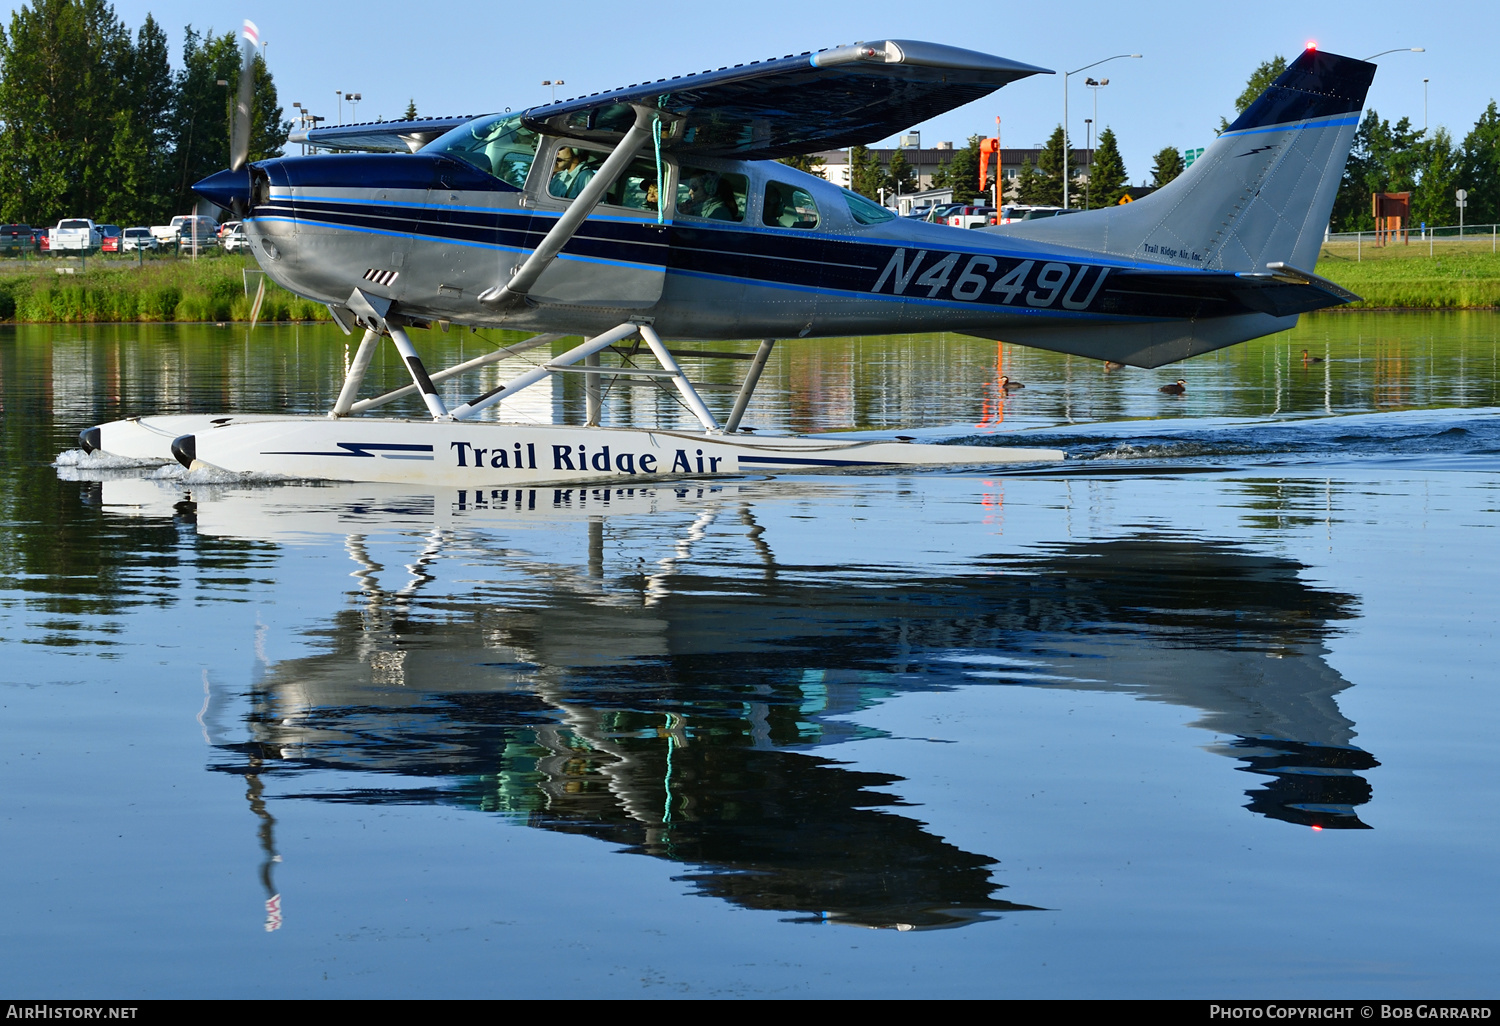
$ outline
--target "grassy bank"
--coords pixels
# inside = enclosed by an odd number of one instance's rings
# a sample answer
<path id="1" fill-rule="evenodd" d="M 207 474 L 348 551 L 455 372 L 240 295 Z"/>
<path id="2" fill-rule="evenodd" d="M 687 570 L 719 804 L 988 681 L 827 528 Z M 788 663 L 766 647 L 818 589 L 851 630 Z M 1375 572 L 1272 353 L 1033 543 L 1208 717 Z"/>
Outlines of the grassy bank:
<path id="1" fill-rule="evenodd" d="M 247 297 L 244 270 L 259 270 L 250 258 L 220 254 L 195 261 L 168 257 L 146 260 L 142 266 L 128 260 L 89 259 L 84 267 L 75 259 L 6 260 L 0 271 L 0 320 L 23 323 L 248 321 L 259 274 L 249 274 Z M 260 317 L 261 321 L 328 320 L 325 307 L 297 297 L 268 281 Z M 58 274 L 58 268 L 73 268 L 73 274 Z"/>
<path id="2" fill-rule="evenodd" d="M 1440 240 L 1429 246 L 1416 238 L 1408 245 L 1377 247 L 1370 244 L 1339 243 L 1324 246 L 1317 267 L 1317 272 L 1364 297 L 1362 303 L 1338 309 L 1463 309 L 1500 308 L 1500 253 L 1491 252 L 1492 240 L 1488 237 L 1473 241 Z"/>

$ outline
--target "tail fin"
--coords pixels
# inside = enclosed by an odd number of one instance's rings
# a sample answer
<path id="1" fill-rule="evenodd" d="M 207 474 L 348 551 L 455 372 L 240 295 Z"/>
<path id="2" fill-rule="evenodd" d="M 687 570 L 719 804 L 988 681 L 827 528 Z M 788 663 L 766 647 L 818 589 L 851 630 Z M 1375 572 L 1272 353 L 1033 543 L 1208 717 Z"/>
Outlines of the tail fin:
<path id="1" fill-rule="evenodd" d="M 1176 181 L 1135 203 L 1063 217 L 1022 223 L 995 230 L 1056 245 L 1075 246 L 1138 262 L 1204 270 L 1263 271 L 1268 264 L 1281 263 L 1308 270 L 1314 267 L 1375 66 L 1371 63 L 1306 49 Z"/>

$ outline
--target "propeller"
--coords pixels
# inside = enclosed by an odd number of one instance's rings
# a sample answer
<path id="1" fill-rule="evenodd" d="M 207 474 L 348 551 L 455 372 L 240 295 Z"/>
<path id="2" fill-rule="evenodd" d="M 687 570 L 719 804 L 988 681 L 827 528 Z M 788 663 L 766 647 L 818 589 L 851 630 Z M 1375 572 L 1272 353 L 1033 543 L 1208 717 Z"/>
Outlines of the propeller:
<path id="1" fill-rule="evenodd" d="M 232 122 L 230 157 L 230 170 L 241 171 L 247 163 L 251 125 L 251 109 L 254 79 L 254 56 L 259 44 L 258 29 L 252 21 L 245 20 L 242 34 L 241 67 L 237 101 Z M 241 212 L 237 210 L 235 216 L 241 216 Z"/>

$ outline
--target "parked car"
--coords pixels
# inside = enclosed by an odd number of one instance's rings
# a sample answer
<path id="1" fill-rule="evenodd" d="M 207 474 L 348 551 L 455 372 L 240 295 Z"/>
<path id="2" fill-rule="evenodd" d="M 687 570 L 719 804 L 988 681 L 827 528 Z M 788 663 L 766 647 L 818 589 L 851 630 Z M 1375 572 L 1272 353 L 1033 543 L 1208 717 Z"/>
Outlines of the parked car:
<path id="1" fill-rule="evenodd" d="M 947 203 L 949 204 L 936 204 L 929 208 L 925 220 L 934 223 L 945 224 L 948 213 L 963 206 L 959 204 Z"/>
<path id="2" fill-rule="evenodd" d="M 53 255 L 63 252 L 86 253 L 98 250 L 102 239 L 98 226 L 91 219 L 81 218 L 66 218 L 59 221 L 56 227 L 50 231 L 49 250 Z"/>
<path id="3" fill-rule="evenodd" d="M 121 243 L 122 229 L 116 225 L 98 225 L 101 238 L 100 251 L 107 253 L 121 253 Z"/>
<path id="4" fill-rule="evenodd" d="M 1007 204 L 1000 209 L 990 223 L 1001 225 L 1050 217 L 1077 212 L 1075 208 L 1064 208 L 1056 206 L 1041 205 Z"/>
<path id="5" fill-rule="evenodd" d="M 177 246 L 185 244 L 191 247 L 202 248 L 216 244 L 219 230 L 219 225 L 213 218 L 199 215 L 179 215 L 172 218 L 171 223 L 165 226 L 152 226 L 149 230 L 161 246 Z"/>
<path id="6" fill-rule="evenodd" d="M 179 232 L 179 248 L 186 248 L 191 251 L 217 247 L 219 225 L 213 218 L 205 216 L 188 216 L 180 219 Z M 180 218 L 174 218 L 174 224 L 178 222 Z"/>
<path id="7" fill-rule="evenodd" d="M 131 227 L 124 230 L 121 240 L 121 252 L 134 252 L 140 250 L 156 251 L 160 245 L 148 227 Z"/>
<path id="8" fill-rule="evenodd" d="M 946 215 L 946 223 L 950 226 L 964 228 L 974 228 L 985 227 L 992 223 L 990 216 L 995 213 L 995 208 L 990 206 L 974 205 L 963 205 L 953 209 Z"/>
<path id="9" fill-rule="evenodd" d="M 235 252 L 242 249 L 248 249 L 250 244 L 243 224 L 239 222 L 232 222 L 233 228 L 226 224 L 227 231 L 221 233 L 220 243 L 226 252 Z"/>
<path id="10" fill-rule="evenodd" d="M 36 231 L 27 224 L 15 223 L 0 225 L 0 255 L 10 255 L 15 256 L 38 251 Z"/>
<path id="11" fill-rule="evenodd" d="M 225 222 L 219 226 L 217 234 L 221 241 L 229 234 L 237 228 L 241 226 L 243 222 L 235 220 Z"/>

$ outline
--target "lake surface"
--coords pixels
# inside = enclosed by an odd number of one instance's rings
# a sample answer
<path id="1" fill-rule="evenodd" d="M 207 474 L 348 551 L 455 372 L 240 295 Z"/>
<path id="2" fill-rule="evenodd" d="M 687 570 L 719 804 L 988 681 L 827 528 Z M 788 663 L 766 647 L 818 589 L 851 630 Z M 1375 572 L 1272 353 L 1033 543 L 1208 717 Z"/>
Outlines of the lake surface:
<path id="1" fill-rule="evenodd" d="M 746 422 L 766 431 L 859 431 L 1067 449 L 1068 463 L 1031 469 L 749 478 L 625 487 L 451 491 L 195 480 L 167 471 L 52 467 L 82 427 L 121 416 L 172 411 L 317 412 L 332 404 L 352 341 L 328 327 L 97 326 L 0 328 L 0 657 L 0 873 L 8 888 L 0 990 L 33 997 L 311 996 L 1493 997 L 1496 977 L 1500 608 L 1500 315 L 1309 316 L 1296 331 L 1148 373 L 944 335 L 780 343 Z M 584 393 L 574 378 L 534 393 L 513 416 L 578 421 Z M 605 405 L 617 420 L 686 425 L 672 399 L 640 388 Z M 422 349 L 470 359 L 502 337 L 419 336 Z M 404 372 L 388 354 L 374 374 L 394 388 Z M 1005 398 L 998 373 L 1028 385 Z M 1182 375 L 1186 396 L 1156 391 Z"/>

